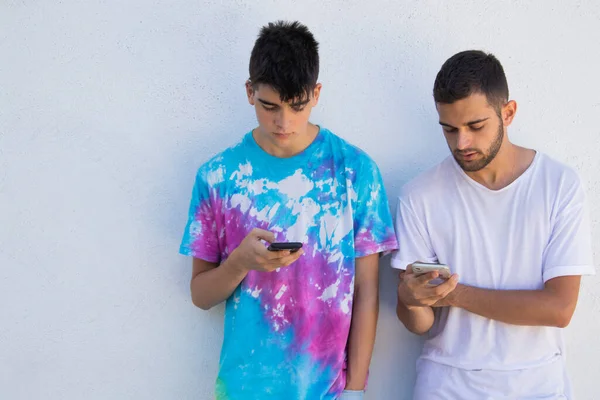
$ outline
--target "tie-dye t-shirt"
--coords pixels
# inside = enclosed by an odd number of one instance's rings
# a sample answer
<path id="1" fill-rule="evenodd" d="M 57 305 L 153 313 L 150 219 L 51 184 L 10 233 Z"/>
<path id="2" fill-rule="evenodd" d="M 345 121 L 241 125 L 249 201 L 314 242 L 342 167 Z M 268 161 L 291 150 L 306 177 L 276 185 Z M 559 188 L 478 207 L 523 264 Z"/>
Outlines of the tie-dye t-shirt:
<path id="1" fill-rule="evenodd" d="M 356 258 L 397 248 L 388 202 L 378 167 L 365 153 L 322 127 L 315 140 L 302 153 L 290 158 L 279 158 L 269 155 L 258 146 L 250 133 L 237 145 L 214 157 L 199 169 L 194 187 L 187 226 L 180 249 L 180 253 L 216 263 L 224 261 L 254 227 L 274 232 L 277 240 L 303 242 L 305 254 L 293 264 L 270 273 L 251 271 L 226 302 L 224 339 L 216 388 L 216 399 L 264 399 L 336 399 L 345 386 L 346 349 L 352 313 Z"/>

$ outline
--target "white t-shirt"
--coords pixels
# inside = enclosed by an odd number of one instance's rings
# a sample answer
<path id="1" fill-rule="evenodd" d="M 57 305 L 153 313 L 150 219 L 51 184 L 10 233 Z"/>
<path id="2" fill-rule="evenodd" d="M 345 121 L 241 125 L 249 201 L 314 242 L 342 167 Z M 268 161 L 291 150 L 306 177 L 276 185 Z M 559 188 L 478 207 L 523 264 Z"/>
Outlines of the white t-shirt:
<path id="1" fill-rule="evenodd" d="M 538 152 L 529 168 L 511 184 L 500 190 L 491 190 L 468 177 L 451 156 L 404 186 L 398 203 L 396 229 L 399 240 L 399 250 L 393 254 L 392 266 L 401 270 L 414 261 L 437 262 L 449 265 L 452 271 L 459 274 L 459 282 L 480 288 L 524 290 L 543 289 L 545 281 L 559 276 L 594 274 L 589 223 L 585 208 L 585 195 L 576 171 Z M 564 353 L 562 330 L 554 327 L 517 326 L 485 318 L 456 307 L 435 308 L 435 322 L 426 339 L 421 358 L 463 369 L 515 370 L 540 366 L 551 362 Z"/>

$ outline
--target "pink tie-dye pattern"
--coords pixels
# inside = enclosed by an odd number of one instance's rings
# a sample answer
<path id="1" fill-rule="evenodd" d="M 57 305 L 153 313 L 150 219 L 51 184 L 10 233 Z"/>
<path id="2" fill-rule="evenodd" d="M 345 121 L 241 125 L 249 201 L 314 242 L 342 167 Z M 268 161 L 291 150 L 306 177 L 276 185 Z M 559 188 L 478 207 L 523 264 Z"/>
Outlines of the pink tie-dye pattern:
<path id="1" fill-rule="evenodd" d="M 200 227 L 201 231 L 194 234 L 191 240 L 190 247 L 194 256 L 213 262 L 217 262 L 220 260 L 214 259 L 214 254 L 221 254 L 219 243 L 219 227 L 217 221 L 214 217 L 214 210 L 219 208 L 221 201 L 218 197 L 213 196 L 212 200 L 201 201 L 195 212 L 194 219 Z"/>
<path id="2" fill-rule="evenodd" d="M 259 296 L 261 304 L 269 306 L 263 310 L 265 318 L 274 331 L 291 331 L 294 339 L 289 350 L 290 354 L 309 354 L 315 362 L 315 367 L 324 370 L 329 368 L 340 373 L 331 387 L 331 394 L 343 390 L 346 380 L 345 367 L 345 351 L 350 325 L 350 315 L 352 308 L 352 299 L 348 300 L 348 314 L 344 313 L 341 304 L 346 294 L 353 295 L 353 282 L 352 275 L 348 270 L 351 266 L 340 267 L 337 263 L 328 265 L 326 261 L 327 255 L 307 248 L 307 252 L 295 263 L 276 272 L 268 273 L 254 271 L 249 273 L 243 286 L 249 290 L 262 289 Z M 320 299 L 325 289 L 339 280 L 336 296 L 326 300 Z M 289 287 L 279 299 L 276 298 L 284 281 L 289 283 Z"/>
<path id="3" fill-rule="evenodd" d="M 305 253 L 296 263 L 271 273 L 250 271 L 242 284 L 242 290 L 252 291 L 260 290 L 259 299 L 263 305 L 264 317 L 274 331 L 282 331 L 292 330 L 294 339 L 290 353 L 309 353 L 316 362 L 324 367 L 343 364 L 345 355 L 340 349 L 344 349 L 347 341 L 350 324 L 350 314 L 352 309 L 353 279 L 353 264 L 341 265 L 341 260 L 331 263 L 327 261 L 330 255 L 311 248 L 310 243 L 304 246 Z M 205 201 L 198 208 L 196 217 L 203 227 L 211 226 L 214 231 L 211 235 L 204 234 L 194 239 L 191 249 L 219 249 L 223 260 L 233 251 L 253 228 L 270 230 L 269 224 L 251 217 L 238 208 L 222 207 L 223 200 L 212 195 L 210 207 Z M 335 295 L 325 300 L 320 299 L 327 288 L 339 281 Z M 346 300 L 347 313 L 342 310 L 342 303 L 347 295 L 351 298 Z M 276 298 L 284 284 L 287 288 Z M 280 233 L 275 232 L 277 236 L 284 236 Z M 314 238 L 311 243 L 319 242 Z M 214 210 L 225 211 L 215 213 Z"/>

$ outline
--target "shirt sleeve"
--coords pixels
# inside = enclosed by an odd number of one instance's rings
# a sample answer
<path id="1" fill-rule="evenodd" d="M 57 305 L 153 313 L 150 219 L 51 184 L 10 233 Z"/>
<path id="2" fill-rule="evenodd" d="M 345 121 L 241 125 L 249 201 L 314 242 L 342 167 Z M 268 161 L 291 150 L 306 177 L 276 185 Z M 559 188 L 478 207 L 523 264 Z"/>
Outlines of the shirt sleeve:
<path id="1" fill-rule="evenodd" d="M 397 248 L 397 244 L 389 204 L 380 171 L 375 162 L 365 156 L 365 160 L 356 178 L 356 194 L 354 216 L 354 225 L 355 257 L 361 257 L 378 253 L 388 253 Z"/>
<path id="2" fill-rule="evenodd" d="M 578 178 L 565 195 L 565 200 L 559 205 L 552 224 L 552 231 L 543 256 L 543 278 L 544 282 L 556 277 L 574 275 L 595 275 L 592 252 L 591 235 L 585 192 Z"/>
<path id="3" fill-rule="evenodd" d="M 187 222 L 180 247 L 180 253 L 184 255 L 191 256 L 202 259 L 209 262 L 218 263 L 220 260 L 220 253 L 218 236 L 217 221 L 214 204 L 215 195 L 211 195 L 211 190 L 208 184 L 204 169 L 200 168 L 196 176 L 191 198 Z"/>
<path id="4" fill-rule="evenodd" d="M 392 256 L 391 267 L 404 270 L 410 264 L 416 261 L 432 263 L 437 262 L 437 257 L 432 247 L 430 237 L 425 225 L 420 220 L 415 213 L 403 199 L 399 196 L 396 211 L 396 232 L 399 248 Z"/>

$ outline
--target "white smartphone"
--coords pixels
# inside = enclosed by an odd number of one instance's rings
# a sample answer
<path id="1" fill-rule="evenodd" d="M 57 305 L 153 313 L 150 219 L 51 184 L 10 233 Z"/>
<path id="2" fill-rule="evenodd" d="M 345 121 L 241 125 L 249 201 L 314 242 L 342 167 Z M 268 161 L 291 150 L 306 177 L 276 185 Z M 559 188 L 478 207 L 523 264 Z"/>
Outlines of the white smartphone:
<path id="1" fill-rule="evenodd" d="M 447 265 L 443 264 L 431 263 L 426 263 L 416 262 L 412 264 L 412 270 L 416 275 L 420 275 L 435 271 L 439 272 L 439 277 L 443 279 L 448 279 L 452 276 L 450 269 Z"/>

